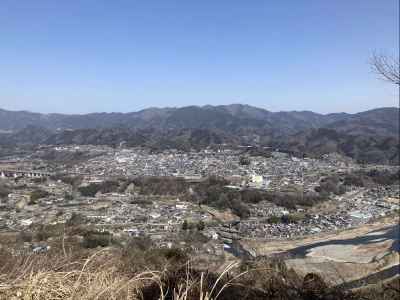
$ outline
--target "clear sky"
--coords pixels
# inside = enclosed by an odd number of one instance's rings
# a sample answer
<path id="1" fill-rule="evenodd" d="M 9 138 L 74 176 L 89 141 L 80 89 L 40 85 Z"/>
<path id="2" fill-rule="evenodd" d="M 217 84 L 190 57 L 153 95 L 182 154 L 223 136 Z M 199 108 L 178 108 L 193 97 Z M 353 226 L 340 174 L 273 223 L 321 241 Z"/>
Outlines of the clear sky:
<path id="1" fill-rule="evenodd" d="M 176 0 L 128 0 L 124 1 L 114 0 L 1 0 L 0 5 L 0 108 L 44 112 L 80 113 L 107 111 L 133 111 L 152 106 L 173 106 L 244 103 L 275 111 L 284 110 L 312 110 L 318 112 L 355 112 L 381 106 L 398 106 L 398 91 L 394 85 L 380 81 L 370 68 L 368 61 L 374 50 L 397 56 L 399 41 L 399 0 Z"/>

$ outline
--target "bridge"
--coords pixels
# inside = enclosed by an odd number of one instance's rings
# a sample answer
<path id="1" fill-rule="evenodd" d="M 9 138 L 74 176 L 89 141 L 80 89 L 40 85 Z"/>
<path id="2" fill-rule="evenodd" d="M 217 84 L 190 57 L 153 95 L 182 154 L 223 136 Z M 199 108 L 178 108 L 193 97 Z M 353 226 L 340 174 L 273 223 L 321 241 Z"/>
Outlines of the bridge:
<path id="1" fill-rule="evenodd" d="M 14 170 L 4 169 L 0 169 L 0 177 L 11 177 L 15 178 L 22 177 L 41 178 L 46 177 L 50 177 L 52 174 L 48 172 L 37 171 L 29 170 Z"/>

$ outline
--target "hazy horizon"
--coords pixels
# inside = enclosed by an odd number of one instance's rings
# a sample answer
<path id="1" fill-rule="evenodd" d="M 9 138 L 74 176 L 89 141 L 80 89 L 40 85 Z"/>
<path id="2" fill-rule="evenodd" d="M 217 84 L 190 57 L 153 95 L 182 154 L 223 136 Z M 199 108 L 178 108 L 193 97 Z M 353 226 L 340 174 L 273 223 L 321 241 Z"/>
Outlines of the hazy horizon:
<path id="1" fill-rule="evenodd" d="M 150 107 L 178 107 L 194 105 L 223 105 L 241 103 L 273 111 L 311 111 L 323 114 L 341 112 L 354 113 L 381 107 L 399 107 L 398 88 L 381 80 L 370 68 L 369 61 L 374 51 L 398 57 L 398 10 L 398 1 L 390 0 L 384 2 L 375 0 L 355 1 L 281 1 L 277 2 L 255 1 L 251 3 L 224 1 L 189 2 L 185 1 L 152 1 L 144 3 L 133 1 L 110 2 L 98 1 L 55 2 L 47 0 L 31 2 L 5 0 L 0 8 L 0 33 L 2 40 L 0 63 L 2 70 L 0 77 L 0 108 L 8 110 L 22 110 L 45 113 L 83 114 L 94 112 L 134 112 Z"/>
<path id="2" fill-rule="evenodd" d="M 231 103 L 229 104 L 220 104 L 222 105 L 217 104 L 213 105 L 214 104 L 195 105 L 171 106 L 151 106 L 135 110 L 128 111 L 124 112 L 112 111 L 94 111 L 82 113 L 53 112 L 45 112 L 29 110 L 24 109 L 20 110 L 11 110 L 0 107 L 0 110 L 4 110 L 14 112 L 24 112 L 44 114 L 52 114 L 75 115 L 95 114 L 106 113 L 123 113 L 123 114 L 140 112 L 140 111 L 152 109 L 178 109 L 186 107 L 198 107 L 203 108 L 209 106 L 215 107 L 222 106 L 228 106 L 237 105 L 248 106 L 265 110 L 273 113 L 282 112 L 306 112 L 306 111 L 320 114 L 324 115 L 340 113 L 354 114 L 363 112 L 377 109 L 394 108 L 400 109 L 400 106 L 385 106 L 375 107 L 365 110 L 352 112 L 348 112 L 342 111 L 322 113 L 310 110 L 271 110 L 267 108 L 262 107 L 248 104 L 244 103 Z"/>

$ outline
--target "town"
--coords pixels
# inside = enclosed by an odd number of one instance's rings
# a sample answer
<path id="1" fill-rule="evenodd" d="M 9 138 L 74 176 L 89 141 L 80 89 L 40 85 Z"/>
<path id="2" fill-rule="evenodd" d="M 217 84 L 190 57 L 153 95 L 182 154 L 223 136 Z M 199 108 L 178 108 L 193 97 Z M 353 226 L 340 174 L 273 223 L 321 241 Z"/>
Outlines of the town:
<path id="1" fill-rule="evenodd" d="M 360 165 L 347 158 L 334 154 L 326 155 L 319 159 L 294 157 L 278 151 L 271 151 L 265 156 L 250 155 L 242 149 L 209 149 L 187 153 L 173 150 L 155 153 L 143 148 L 134 148 L 72 145 L 68 146 L 46 146 L 26 155 L 7 157 L 0 162 L 2 196 L 0 204 L 0 231 L 24 232 L 34 225 L 47 225 L 64 224 L 77 216 L 83 216 L 84 222 L 100 232 L 106 231 L 116 237 L 132 236 L 150 238 L 158 247 L 188 247 L 198 253 L 218 255 L 231 250 L 243 239 L 277 240 L 308 236 L 314 234 L 352 228 L 395 213 L 399 210 L 399 192 L 398 177 L 382 184 L 362 184 L 350 182 L 351 174 L 369 174 L 375 172 L 398 174 L 399 166 Z M 196 192 L 196 186 L 203 184 L 211 177 L 220 178 L 227 195 L 245 193 L 254 190 L 259 199 L 255 201 L 242 200 L 240 210 L 246 212 L 245 216 L 236 212 L 234 208 L 221 206 L 221 196 L 216 203 L 204 201 Z M 156 178 L 159 186 L 165 179 L 171 186 L 177 182 L 183 186 L 183 190 L 161 192 L 147 191 L 141 185 L 140 178 L 148 180 Z M 193 229 L 197 232 L 189 238 L 184 232 Z M 24 248 L 33 249 L 38 246 L 25 243 Z M 269 198 L 280 196 L 282 203 Z M 289 199 L 301 198 L 294 205 Z M 47 247 L 44 240 L 39 247 Z M 235 250 L 234 255 L 244 254 Z M 307 203 L 308 199 L 317 202 Z"/>

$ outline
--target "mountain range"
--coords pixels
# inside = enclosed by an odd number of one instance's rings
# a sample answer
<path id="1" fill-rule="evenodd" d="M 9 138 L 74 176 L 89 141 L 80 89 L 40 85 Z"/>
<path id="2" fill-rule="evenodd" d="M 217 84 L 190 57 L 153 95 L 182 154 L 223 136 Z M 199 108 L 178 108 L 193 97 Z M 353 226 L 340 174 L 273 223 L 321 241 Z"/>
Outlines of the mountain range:
<path id="1" fill-rule="evenodd" d="M 96 113 L 76 115 L 58 114 L 43 114 L 24 111 L 14 111 L 0 110 L 0 144 L 97 144 L 118 145 L 122 143 L 132 146 L 147 146 L 155 148 L 200 148 L 220 144 L 269 146 L 288 149 L 290 151 L 318 155 L 331 152 L 338 152 L 358 159 L 380 163 L 398 163 L 399 108 L 393 107 L 379 108 L 354 114 L 344 113 L 321 114 L 309 111 L 274 112 L 247 105 L 233 104 L 220 106 L 189 106 L 177 108 L 150 108 L 136 112 L 126 113 Z"/>
<path id="2" fill-rule="evenodd" d="M 173 129 L 192 128 L 234 130 L 250 128 L 279 131 L 287 133 L 303 129 L 324 127 L 329 126 L 336 129 L 366 132 L 370 130 L 373 135 L 377 129 L 383 135 L 398 135 L 399 108 L 394 107 L 380 108 L 359 113 L 353 114 L 344 113 L 320 114 L 308 111 L 271 112 L 267 110 L 242 104 L 233 104 L 221 106 L 190 106 L 178 108 L 149 108 L 137 112 L 125 113 L 96 113 L 76 115 L 58 114 L 44 114 L 25 111 L 9 111 L 0 109 L 0 130 L 9 131 L 16 131 L 31 126 L 46 128 L 50 130 L 65 129 L 111 128 L 120 126 L 139 129 L 152 128 L 164 128 Z"/>

